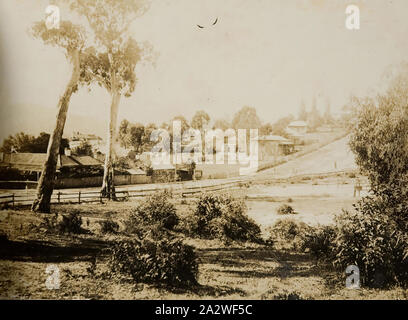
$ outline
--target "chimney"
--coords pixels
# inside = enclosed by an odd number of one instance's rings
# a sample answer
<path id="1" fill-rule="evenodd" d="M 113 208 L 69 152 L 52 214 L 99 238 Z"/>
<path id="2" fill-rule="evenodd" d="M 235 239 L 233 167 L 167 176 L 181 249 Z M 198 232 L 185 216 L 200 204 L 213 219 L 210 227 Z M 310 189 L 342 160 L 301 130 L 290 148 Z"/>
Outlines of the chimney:
<path id="1" fill-rule="evenodd" d="M 69 156 L 67 157 L 71 156 L 71 149 L 69 148 L 65 148 L 64 151 L 65 156 Z"/>

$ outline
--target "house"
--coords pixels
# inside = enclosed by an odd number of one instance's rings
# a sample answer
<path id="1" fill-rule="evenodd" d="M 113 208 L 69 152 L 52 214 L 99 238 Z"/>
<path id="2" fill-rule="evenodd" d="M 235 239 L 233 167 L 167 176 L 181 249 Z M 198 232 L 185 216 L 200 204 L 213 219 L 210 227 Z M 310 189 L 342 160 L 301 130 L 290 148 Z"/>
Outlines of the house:
<path id="1" fill-rule="evenodd" d="M 300 144 L 304 142 L 304 138 L 307 132 L 308 124 L 304 121 L 299 120 L 297 121 L 292 121 L 287 127 L 286 131 L 290 136 L 291 140 L 296 144 Z"/>
<path id="2" fill-rule="evenodd" d="M 275 159 L 276 157 L 281 156 L 288 155 L 294 151 L 294 143 L 291 141 L 283 137 L 275 135 L 267 135 L 263 136 L 259 136 L 257 140 L 258 140 L 259 150 L 259 161 Z"/>
<path id="3" fill-rule="evenodd" d="M 172 182 L 176 180 L 176 169 L 173 165 L 169 164 L 152 164 L 152 172 L 153 170 L 152 177 L 152 182 L 155 183 L 159 183 Z"/>
<path id="4" fill-rule="evenodd" d="M 202 170 L 191 170 L 188 165 L 183 164 L 175 166 L 171 164 L 152 164 L 152 183 L 162 183 L 178 181 L 187 181 L 195 179 L 201 179 L 202 175 Z"/>
<path id="5" fill-rule="evenodd" d="M 299 120 L 297 121 L 292 121 L 287 127 L 287 131 L 290 135 L 294 135 L 302 136 L 306 134 L 307 132 L 307 123 L 304 121 Z"/>
<path id="6" fill-rule="evenodd" d="M 0 156 L 0 168 L 17 170 L 21 176 L 29 177 L 38 181 L 40 175 L 47 156 L 45 153 L 5 153 Z M 59 155 L 57 161 L 57 176 L 90 175 L 100 174 L 101 170 L 103 173 L 103 166 L 101 162 L 89 156 L 74 156 L 67 154 L 69 155 Z"/>
<path id="7" fill-rule="evenodd" d="M 89 144 L 94 152 L 99 151 L 104 144 L 102 138 L 93 134 L 83 134 L 77 131 L 78 132 L 74 132 L 69 140 L 69 145 L 71 149 L 77 148 L 77 147 L 81 145 L 81 143 L 85 142 Z"/>
<path id="8" fill-rule="evenodd" d="M 138 168 L 134 169 L 127 169 L 126 171 L 120 172 L 116 172 L 114 176 L 114 184 L 117 185 L 127 185 L 142 184 L 151 183 L 151 177 L 147 176 L 146 172 L 140 169 L 141 168 Z M 100 180 L 100 181 L 97 185 L 101 186 L 102 180 L 102 176 Z"/>

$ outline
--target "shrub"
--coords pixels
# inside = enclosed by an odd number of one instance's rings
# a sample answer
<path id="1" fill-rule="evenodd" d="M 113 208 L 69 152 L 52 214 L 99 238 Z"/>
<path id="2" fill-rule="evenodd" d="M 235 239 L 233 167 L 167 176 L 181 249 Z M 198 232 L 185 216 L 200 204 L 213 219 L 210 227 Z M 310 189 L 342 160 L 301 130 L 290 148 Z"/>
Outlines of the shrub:
<path id="1" fill-rule="evenodd" d="M 100 224 L 101 228 L 101 232 L 104 234 L 110 233 L 113 234 L 117 233 L 119 230 L 119 224 L 111 219 L 112 218 L 108 218 L 108 219 L 97 222 Z"/>
<path id="2" fill-rule="evenodd" d="M 305 236 L 313 228 L 303 222 L 298 222 L 292 219 L 282 219 L 275 222 L 275 224 L 268 228 L 267 231 L 269 234 L 269 242 L 281 245 L 283 247 L 294 249 L 301 249 Z"/>
<path id="3" fill-rule="evenodd" d="M 305 251 L 308 250 L 315 258 L 324 260 L 325 261 L 332 261 L 334 257 L 335 251 L 334 243 L 336 235 L 336 229 L 332 226 L 319 226 L 315 227 L 310 227 L 307 232 L 303 235 L 301 245 L 301 249 Z"/>
<path id="4" fill-rule="evenodd" d="M 249 241 L 256 242 L 262 242 L 260 227 L 251 219 L 246 214 L 247 207 L 243 201 L 234 198 L 230 195 L 226 193 L 204 193 L 199 198 L 194 215 L 191 220 L 193 232 L 203 237 L 212 239 L 217 238 L 227 240 Z"/>
<path id="5" fill-rule="evenodd" d="M 285 204 L 281 205 L 277 210 L 277 212 L 279 215 L 296 214 L 295 210 L 290 205 Z"/>
<path id="6" fill-rule="evenodd" d="M 336 255 L 334 263 L 339 269 L 344 270 L 349 265 L 356 265 L 360 268 L 361 283 L 369 286 L 380 287 L 394 283 L 406 285 L 408 280 L 408 236 L 404 225 L 401 226 L 392 215 L 384 213 L 382 202 L 375 198 L 365 198 L 356 205 L 356 211 L 352 212 L 345 212 L 336 218 L 336 222 L 338 233 L 335 241 L 336 251 Z"/>
<path id="7" fill-rule="evenodd" d="M 160 238 L 153 239 L 147 236 L 139 240 L 137 239 L 120 241 L 116 243 L 109 249 L 110 253 L 109 264 L 110 269 L 113 274 L 119 274 L 132 277 L 135 281 L 139 282 L 171 285 L 176 286 L 187 286 L 197 283 L 198 267 L 197 258 L 192 246 L 184 245 L 181 240 L 162 235 Z"/>
<path id="8" fill-rule="evenodd" d="M 176 209 L 174 205 L 169 201 L 170 196 L 169 192 L 165 190 L 166 191 L 159 192 L 149 197 L 135 208 L 130 216 L 129 220 L 127 224 L 127 230 L 133 233 L 138 232 L 142 226 L 157 224 L 166 229 L 172 230 L 177 223 L 178 225 L 179 219 L 176 213 Z"/>
<path id="9" fill-rule="evenodd" d="M 284 291 L 284 292 L 274 295 L 273 300 L 305 300 L 301 295 L 300 293 L 296 292 L 290 292 Z"/>
<path id="10" fill-rule="evenodd" d="M 61 218 L 59 218 L 58 214 L 53 215 L 48 217 L 48 216 L 43 217 L 41 224 L 41 227 L 44 227 L 48 232 L 67 233 L 79 234 L 83 232 L 82 225 L 82 219 L 79 212 L 73 211 L 66 215 L 61 215 Z"/>
<path id="11" fill-rule="evenodd" d="M 78 234 L 82 232 L 83 231 L 81 227 L 82 223 L 82 219 L 78 211 L 74 211 L 66 215 L 62 215 L 62 220 L 57 223 L 57 227 L 60 232 L 63 233 L 71 233 Z"/>

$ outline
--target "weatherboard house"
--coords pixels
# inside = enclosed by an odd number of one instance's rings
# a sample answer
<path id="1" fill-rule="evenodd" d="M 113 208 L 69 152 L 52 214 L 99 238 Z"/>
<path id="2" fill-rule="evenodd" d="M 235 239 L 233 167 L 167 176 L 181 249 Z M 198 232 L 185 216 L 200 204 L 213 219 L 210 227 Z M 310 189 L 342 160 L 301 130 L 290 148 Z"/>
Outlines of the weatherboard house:
<path id="1" fill-rule="evenodd" d="M 35 180 L 38 180 L 43 168 L 47 155 L 44 153 L 0 153 L 0 168 L 5 169 L 10 169 L 18 172 L 28 177 L 34 177 Z M 102 162 L 89 156 L 59 155 L 57 161 L 57 174 L 70 175 L 74 172 L 77 174 L 80 172 L 84 173 L 85 172 L 89 175 L 99 174 L 103 168 Z"/>
<path id="2" fill-rule="evenodd" d="M 287 131 L 290 135 L 297 136 L 304 136 L 307 132 L 307 123 L 304 121 L 299 120 L 297 121 L 292 121 L 287 127 Z"/>
<path id="3" fill-rule="evenodd" d="M 283 137 L 275 135 L 266 135 L 262 136 L 259 136 L 257 140 L 259 145 L 259 161 L 276 159 L 276 157 L 287 155 L 293 152 L 294 146 L 293 142 Z"/>
<path id="4" fill-rule="evenodd" d="M 287 126 L 286 131 L 290 137 L 292 141 L 296 144 L 300 144 L 303 142 L 308 129 L 308 124 L 304 121 L 299 120 L 297 121 L 293 121 Z"/>

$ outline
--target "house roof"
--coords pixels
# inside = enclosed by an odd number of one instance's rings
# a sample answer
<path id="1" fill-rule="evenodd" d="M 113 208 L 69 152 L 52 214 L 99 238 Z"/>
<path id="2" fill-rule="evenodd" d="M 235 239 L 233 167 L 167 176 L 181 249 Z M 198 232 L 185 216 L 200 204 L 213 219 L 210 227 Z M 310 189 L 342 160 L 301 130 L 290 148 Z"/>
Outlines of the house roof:
<path id="1" fill-rule="evenodd" d="M 75 133 L 74 133 L 71 139 L 72 141 L 83 140 L 98 140 L 98 141 L 102 140 L 102 138 L 94 134 L 85 134 L 77 132 Z"/>
<path id="2" fill-rule="evenodd" d="M 155 170 L 168 170 L 173 169 L 174 171 L 175 167 L 173 165 L 169 164 L 152 164 L 152 169 Z"/>
<path id="3" fill-rule="evenodd" d="M 76 166 L 79 164 L 71 158 L 73 157 L 71 156 L 61 155 L 60 158 L 60 162 L 61 162 L 60 166 L 67 167 L 71 167 Z"/>
<path id="4" fill-rule="evenodd" d="M 146 173 L 146 172 L 138 168 L 134 169 L 129 169 L 126 171 L 132 175 L 145 175 Z"/>
<path id="5" fill-rule="evenodd" d="M 260 141 L 268 141 L 285 142 L 289 142 L 289 140 L 281 136 L 275 135 L 266 135 L 262 136 L 259 136 L 257 140 Z"/>
<path id="6" fill-rule="evenodd" d="M 87 156 L 72 156 L 68 157 L 75 161 L 79 164 L 83 166 L 97 166 L 102 164 L 103 163 L 93 157 Z M 61 156 L 61 158 L 63 157 L 65 156 Z"/>
<path id="7" fill-rule="evenodd" d="M 46 153 L 7 153 L 3 154 L 3 158 L 1 162 L 0 161 L 0 166 L 5 166 L 15 168 L 24 171 L 36 171 L 41 172 L 44 164 L 46 160 Z M 101 165 L 101 162 L 91 157 L 87 156 L 71 156 L 61 155 L 57 161 L 57 169 L 64 167 L 90 166 Z"/>
<path id="8" fill-rule="evenodd" d="M 299 120 L 297 121 L 293 121 L 287 126 L 290 127 L 307 127 L 307 123 L 304 121 Z"/>
<path id="9" fill-rule="evenodd" d="M 46 154 L 28 153 L 5 153 L 2 160 L 4 160 L 0 164 L 1 166 L 5 166 L 14 168 L 25 171 L 36 171 L 41 172 L 44 164 L 46 160 Z M 61 166 L 58 160 L 57 164 L 57 168 Z"/>

